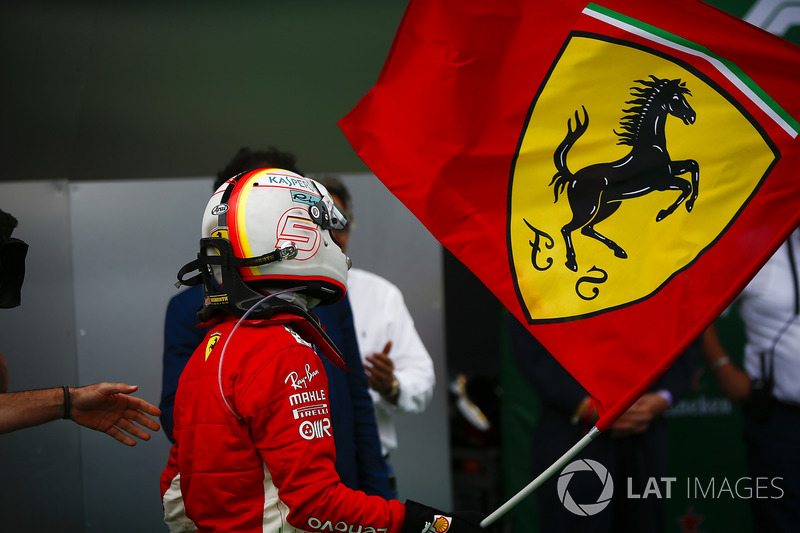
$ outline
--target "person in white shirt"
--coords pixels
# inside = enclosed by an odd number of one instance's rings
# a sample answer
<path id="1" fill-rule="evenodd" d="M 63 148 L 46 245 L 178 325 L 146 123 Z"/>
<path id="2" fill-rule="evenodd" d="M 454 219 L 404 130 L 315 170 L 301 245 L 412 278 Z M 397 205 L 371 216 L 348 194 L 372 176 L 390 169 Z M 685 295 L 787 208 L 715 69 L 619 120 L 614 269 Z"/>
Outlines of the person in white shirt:
<path id="1" fill-rule="evenodd" d="M 794 531 L 800 522 L 800 443 L 800 271 L 800 230 L 796 229 L 743 290 L 735 302 L 743 322 L 747 338 L 744 355 L 744 370 L 738 368 L 729 359 L 712 325 L 704 334 L 705 357 L 724 394 L 732 401 L 742 401 L 744 406 L 744 434 L 747 447 L 749 468 L 754 479 L 759 479 L 769 487 L 759 497 L 751 499 L 755 531 Z"/>
<path id="2" fill-rule="evenodd" d="M 378 275 L 358 268 L 352 268 L 348 275 L 348 287 L 359 348 L 372 395 L 383 453 L 388 456 L 398 445 L 396 429 L 392 419 L 393 413 L 420 413 L 425 410 L 431 400 L 436 382 L 432 360 L 416 329 L 401 292 L 394 284 Z M 345 230 L 334 232 L 334 236 L 346 253 L 352 219 L 351 195 L 340 179 L 332 176 L 320 178 L 335 202 L 351 223 Z"/>

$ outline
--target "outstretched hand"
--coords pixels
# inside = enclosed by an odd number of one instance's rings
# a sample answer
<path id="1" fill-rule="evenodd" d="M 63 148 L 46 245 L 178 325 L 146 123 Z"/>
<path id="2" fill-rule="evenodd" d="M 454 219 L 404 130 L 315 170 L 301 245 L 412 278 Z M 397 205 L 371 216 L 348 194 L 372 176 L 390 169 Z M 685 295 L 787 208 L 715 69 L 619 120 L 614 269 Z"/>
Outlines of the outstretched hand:
<path id="1" fill-rule="evenodd" d="M 128 395 L 138 390 L 138 386 L 116 383 L 98 383 L 93 385 L 70 389 L 71 404 L 70 418 L 78 424 L 93 430 L 104 432 L 127 446 L 133 446 L 137 443 L 131 436 L 144 440 L 150 440 L 150 434 L 138 425 L 155 432 L 161 428 L 158 423 L 146 415 L 157 416 L 161 413 L 159 408 L 139 398 Z"/>

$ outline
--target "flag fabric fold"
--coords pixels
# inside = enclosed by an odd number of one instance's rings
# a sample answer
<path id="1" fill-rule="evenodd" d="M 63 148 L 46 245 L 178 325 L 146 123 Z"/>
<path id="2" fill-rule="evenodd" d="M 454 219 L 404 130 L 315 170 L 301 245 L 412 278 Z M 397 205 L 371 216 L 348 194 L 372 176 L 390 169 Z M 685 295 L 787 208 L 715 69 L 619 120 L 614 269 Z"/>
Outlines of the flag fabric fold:
<path id="1" fill-rule="evenodd" d="M 411 0 L 377 83 L 339 124 L 358 156 L 449 251 L 468 267 L 594 397 L 602 415 L 597 427 L 603 431 L 640 396 L 731 301 L 800 221 L 800 149 L 797 138 L 800 113 L 800 48 L 696 0 L 670 2 L 610 0 L 598 3 L 458 0 Z"/>

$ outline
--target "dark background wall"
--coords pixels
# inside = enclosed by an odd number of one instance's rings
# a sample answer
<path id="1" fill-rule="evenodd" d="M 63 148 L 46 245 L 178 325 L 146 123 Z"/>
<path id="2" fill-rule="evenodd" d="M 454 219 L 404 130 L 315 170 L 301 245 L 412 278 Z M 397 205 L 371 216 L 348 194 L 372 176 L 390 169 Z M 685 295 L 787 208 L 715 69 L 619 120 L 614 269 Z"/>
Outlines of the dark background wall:
<path id="1" fill-rule="evenodd" d="M 4 0 L 0 12 L 0 180 L 41 179 L 123 179 L 206 176 L 240 146 L 275 144 L 297 152 L 305 172 L 366 172 L 336 124 L 375 83 L 407 4 L 405 0 L 271 0 L 267 1 L 109 0 Z M 754 0 L 716 0 L 712 3 L 740 17 L 747 12 Z M 800 33 L 796 27 L 783 35 L 792 41 Z"/>
<path id="2" fill-rule="evenodd" d="M 106 179 L 193 176 L 207 175 L 241 146 L 275 144 L 298 153 L 304 172 L 366 170 L 336 125 L 376 81 L 407 3 L 400 0 L 363 0 L 177 1 L 3 1 L 0 14 L 0 179 Z"/>

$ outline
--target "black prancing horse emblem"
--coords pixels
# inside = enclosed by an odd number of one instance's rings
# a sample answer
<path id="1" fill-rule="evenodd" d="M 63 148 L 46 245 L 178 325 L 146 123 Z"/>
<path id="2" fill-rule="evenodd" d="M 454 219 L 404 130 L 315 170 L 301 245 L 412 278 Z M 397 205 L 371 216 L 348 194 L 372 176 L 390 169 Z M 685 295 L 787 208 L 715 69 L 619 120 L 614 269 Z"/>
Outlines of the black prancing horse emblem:
<path id="1" fill-rule="evenodd" d="M 687 211 L 691 212 L 698 195 L 699 167 L 695 159 L 671 160 L 666 147 L 665 122 L 668 115 L 675 116 L 688 125 L 694 123 L 696 116 L 685 97 L 691 93 L 679 79 L 669 80 L 650 75 L 651 81 L 635 80 L 643 87 L 633 87 L 630 92 L 634 99 L 626 102 L 631 108 L 622 110 L 626 114 L 620 122 L 621 133 L 614 132 L 621 138 L 617 144 L 632 147 L 627 155 L 616 161 L 590 165 L 573 173 L 568 169 L 566 161 L 569 150 L 587 129 L 589 120 L 588 112 L 583 107 L 583 120 L 575 111 L 575 130 L 568 119 L 568 132 L 553 155 L 557 171 L 550 183 L 554 188 L 555 202 L 566 187 L 572 218 L 561 230 L 566 246 L 566 266 L 577 273 L 578 268 L 572 237 L 573 231 L 580 229 L 582 234 L 600 241 L 613 251 L 617 258 L 626 258 L 627 254 L 617 243 L 596 231 L 595 225 L 611 216 L 619 208 L 621 201 L 642 196 L 654 191 L 680 191 L 678 198 L 670 205 L 658 213 L 655 220 L 660 221 L 672 213 L 684 200 Z M 678 177 L 687 173 L 691 173 L 691 181 Z"/>

